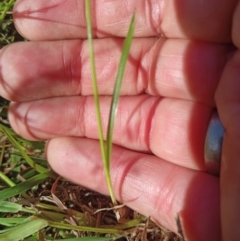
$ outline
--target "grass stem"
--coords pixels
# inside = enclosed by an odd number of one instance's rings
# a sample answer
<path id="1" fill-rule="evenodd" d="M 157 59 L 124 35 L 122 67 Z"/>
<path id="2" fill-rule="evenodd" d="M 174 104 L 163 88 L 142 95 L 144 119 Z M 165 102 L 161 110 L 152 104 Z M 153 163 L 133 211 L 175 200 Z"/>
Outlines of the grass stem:
<path id="1" fill-rule="evenodd" d="M 111 199 L 114 205 L 118 205 L 114 194 L 113 187 L 111 179 L 110 167 L 110 163 L 112 150 L 112 144 L 114 124 L 117 111 L 118 99 L 119 101 L 121 87 L 125 69 L 128 57 L 133 36 L 135 19 L 135 14 L 133 15 L 128 32 L 127 36 L 125 40 L 119 65 L 113 94 L 109 116 L 106 144 L 104 141 L 102 122 L 101 117 L 99 97 L 98 90 L 96 69 L 95 64 L 94 51 L 92 30 L 91 13 L 91 9 L 90 0 L 85 0 L 85 5 L 87 28 L 87 34 L 88 38 L 90 59 L 91 67 L 91 71 L 93 87 L 95 105 L 97 118 L 99 139 L 100 141 L 100 145 L 104 167 L 105 176 L 109 191 Z"/>
<path id="2" fill-rule="evenodd" d="M 99 138 L 102 157 L 102 158 L 104 162 L 104 167 L 106 178 L 107 183 L 111 198 L 113 203 L 117 203 L 113 192 L 112 184 L 110 176 L 110 174 L 107 169 L 105 164 L 106 156 L 105 141 L 104 143 L 103 131 L 101 115 L 100 108 L 99 96 L 98 92 L 97 77 L 95 63 L 94 50 L 93 43 L 92 28 L 91 15 L 91 11 L 90 0 L 85 0 L 86 19 L 87 23 L 87 32 L 89 47 L 89 51 L 91 67 L 91 71 L 93 87 L 95 105 L 96 109 L 97 120 L 98 126 L 98 132 Z"/>
<path id="3" fill-rule="evenodd" d="M 2 172 L 0 172 L 0 179 L 1 179 L 10 187 L 16 186 L 15 185 L 15 183 Z"/>
<path id="4" fill-rule="evenodd" d="M 0 18 L 0 25 L 1 25 L 6 15 L 10 8 L 12 8 L 12 7 L 14 4 L 16 0 L 9 0 L 6 5 L 0 13 L 1 13 Z"/>

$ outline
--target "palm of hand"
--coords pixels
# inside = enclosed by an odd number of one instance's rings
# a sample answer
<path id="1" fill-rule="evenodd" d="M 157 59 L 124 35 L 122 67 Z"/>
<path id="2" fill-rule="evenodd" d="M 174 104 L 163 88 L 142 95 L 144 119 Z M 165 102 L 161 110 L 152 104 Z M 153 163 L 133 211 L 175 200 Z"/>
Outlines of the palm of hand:
<path id="1" fill-rule="evenodd" d="M 216 9 L 216 3 L 207 3 L 208 9 L 200 5 L 200 1 L 189 2 L 179 4 L 169 0 L 164 6 L 159 3 L 153 5 L 147 1 L 143 5 L 136 1 L 131 1 L 122 12 L 123 1 L 101 1 L 95 2 L 95 34 L 98 38 L 95 42 L 96 59 L 100 92 L 103 123 L 107 122 L 109 106 L 119 57 L 121 52 L 122 40 L 117 37 L 124 37 L 133 10 L 136 9 L 137 24 L 136 29 L 136 38 L 133 43 L 122 89 L 118 114 L 115 125 L 112 171 L 116 196 L 121 201 L 171 230 L 176 231 L 175 217 L 179 214 L 186 237 L 191 240 L 221 240 L 219 205 L 219 179 L 204 172 L 203 147 L 207 127 L 212 110 L 217 106 L 224 125 L 228 122 L 230 117 L 234 115 L 232 104 L 232 96 L 236 96 L 234 103 L 239 107 L 239 100 L 236 64 L 239 66 L 238 52 L 228 61 L 234 49 L 231 43 L 231 28 L 235 36 L 234 41 L 237 46 L 240 40 L 235 30 L 238 26 L 231 25 L 235 2 L 225 2 Z M 50 139 L 46 151 L 50 165 L 63 176 L 73 181 L 106 194 L 107 190 L 102 170 L 95 113 L 90 76 L 90 71 L 85 29 L 84 10 L 83 4 L 76 1 L 61 1 L 57 4 L 52 1 L 33 2 L 26 0 L 17 2 L 15 10 L 16 25 L 21 33 L 29 39 L 41 41 L 15 44 L 1 51 L 1 95 L 16 102 L 11 105 L 9 118 L 14 129 L 21 135 L 30 139 Z M 230 148 L 233 154 L 240 149 L 237 145 L 229 147 L 230 142 L 226 136 L 223 152 L 227 155 Z M 233 123 L 226 131 L 234 136 L 240 136 Z M 227 211 L 224 196 L 228 191 L 222 191 L 222 217 Z M 231 181 L 226 178 L 231 174 L 227 173 L 222 177 L 222 188 L 229 185 Z M 229 237 L 228 225 L 223 222 L 225 235 Z M 212 17 L 210 25 L 207 17 L 209 13 Z M 159 34 L 166 37 L 158 39 Z M 227 104 L 229 112 L 225 113 Z M 102 11 L 110 8 L 113 11 Z M 238 118 L 234 123 L 240 123 Z"/>

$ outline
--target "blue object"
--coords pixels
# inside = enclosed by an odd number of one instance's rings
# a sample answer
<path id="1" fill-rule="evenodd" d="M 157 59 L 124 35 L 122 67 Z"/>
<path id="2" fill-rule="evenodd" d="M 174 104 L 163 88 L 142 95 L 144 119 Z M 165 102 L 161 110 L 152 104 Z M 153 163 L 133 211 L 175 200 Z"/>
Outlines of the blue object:
<path id="1" fill-rule="evenodd" d="M 222 144 L 225 130 L 219 118 L 217 111 L 215 110 L 212 114 L 209 124 L 207 132 L 205 141 L 204 154 L 206 168 L 208 172 L 214 175 L 219 175 L 221 166 L 221 162 Z"/>

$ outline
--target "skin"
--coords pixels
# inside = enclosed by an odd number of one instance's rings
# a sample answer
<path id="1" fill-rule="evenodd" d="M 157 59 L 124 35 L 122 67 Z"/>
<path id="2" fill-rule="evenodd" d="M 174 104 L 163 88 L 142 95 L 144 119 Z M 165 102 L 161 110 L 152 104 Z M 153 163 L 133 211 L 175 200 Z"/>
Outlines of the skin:
<path id="1" fill-rule="evenodd" d="M 109 106 L 123 40 L 119 37 L 125 36 L 132 13 L 136 10 L 135 38 L 133 42 L 121 92 L 121 96 L 115 127 L 111 171 L 114 188 L 117 199 L 169 229 L 177 232 L 175 217 L 179 215 L 186 240 L 200 241 L 207 240 L 240 241 L 240 164 L 239 160 L 240 152 L 240 80 L 240 3 L 236 0 L 223 1 L 213 0 L 175 1 L 99 0 L 93 2 L 93 13 L 95 54 L 104 129 L 106 131 Z M 17 43 L 0 50 L 0 95 L 12 101 L 9 112 L 9 118 L 12 126 L 21 136 L 33 140 L 49 139 L 46 149 L 46 153 L 49 163 L 54 170 L 69 180 L 105 194 L 108 193 L 104 176 L 99 146 L 91 82 L 84 13 L 84 1 L 44 0 L 40 1 L 18 0 L 14 10 L 15 25 L 20 33 L 32 42 Z M 222 122 L 226 130 L 223 144 L 221 173 L 219 178 L 206 173 L 203 154 L 206 131 L 213 108 L 217 108 Z"/>

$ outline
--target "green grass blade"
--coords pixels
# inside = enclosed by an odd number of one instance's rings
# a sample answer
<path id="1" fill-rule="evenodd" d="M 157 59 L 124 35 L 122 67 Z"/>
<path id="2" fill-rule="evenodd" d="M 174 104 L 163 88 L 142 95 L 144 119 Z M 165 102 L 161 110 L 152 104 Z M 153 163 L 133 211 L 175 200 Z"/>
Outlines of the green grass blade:
<path id="1" fill-rule="evenodd" d="M 2 172 L 0 170 L 0 179 L 2 179 L 7 185 L 11 187 L 16 185 L 15 184 L 8 176 L 7 176 Z"/>
<path id="2" fill-rule="evenodd" d="M 16 0 L 9 0 L 5 6 L 0 13 L 0 25 L 1 25 L 7 13 L 8 10 L 12 8 Z"/>
<path id="3" fill-rule="evenodd" d="M 23 217 L 25 218 L 19 217 L 15 218 L 7 217 L 5 218 L 0 218 L 0 224 L 4 226 L 10 227 L 16 224 L 20 224 L 24 222 L 23 221 L 27 218 Z"/>
<path id="4" fill-rule="evenodd" d="M 112 228 L 99 228 L 84 226 L 76 226 L 69 224 L 57 222 L 54 222 L 49 220 L 48 222 L 50 227 L 53 227 L 58 229 L 69 230 L 74 230 L 78 231 L 91 232 L 107 234 L 124 234 L 124 232 L 123 230 L 119 230 Z"/>
<path id="5" fill-rule="evenodd" d="M 37 218 L 30 221 L 28 221 L 16 226 L 1 234 L 0 235 L 0 240 L 5 241 L 18 241 L 23 239 L 31 235 L 48 226 L 48 222 L 46 220 Z"/>
<path id="6" fill-rule="evenodd" d="M 114 126 L 116 114 L 117 114 L 117 109 L 118 101 L 120 96 L 120 92 L 123 78 L 126 65 L 132 41 L 134 31 L 135 15 L 136 14 L 134 14 L 131 21 L 127 36 L 125 40 L 121 57 L 119 65 L 116 79 L 115 84 L 114 91 L 112 99 L 110 111 L 108 124 L 107 139 L 107 161 L 108 161 L 107 165 L 110 166 L 110 160 L 112 148 L 112 139 Z"/>
<path id="7" fill-rule="evenodd" d="M 106 146 L 104 141 L 102 124 L 99 99 L 97 81 L 95 62 L 94 57 L 93 38 L 92 34 L 91 11 L 90 0 L 85 0 L 85 7 L 87 27 L 87 32 L 88 38 L 90 59 L 91 65 L 91 72 L 92 76 L 94 97 L 96 109 L 98 128 L 99 137 L 102 156 L 104 167 L 105 174 L 109 192 L 112 200 L 113 204 L 117 204 L 115 196 L 113 190 L 110 172 L 110 160 L 112 149 L 112 139 L 114 123 L 115 118 L 117 110 L 117 104 L 119 99 L 121 86 L 125 68 L 127 61 L 130 49 L 133 36 L 135 19 L 135 14 L 133 15 L 127 36 L 125 40 L 122 55 L 121 57 L 115 84 L 113 96 L 111 106 L 109 120 L 108 124 L 107 141 Z"/>
<path id="8" fill-rule="evenodd" d="M 34 214 L 36 211 L 36 210 L 28 208 L 26 208 L 21 205 L 17 203 L 6 201 L 0 201 L 0 213 L 16 213 L 21 211 Z"/>
<path id="9" fill-rule="evenodd" d="M 48 172 L 40 174 L 37 175 L 17 185 L 0 191 L 0 201 L 4 200 L 11 197 L 18 195 L 30 189 L 34 186 L 37 185 L 49 177 L 49 174 L 51 174 L 51 171 L 48 171 Z"/>
<path id="10" fill-rule="evenodd" d="M 91 15 L 91 11 L 90 0 L 85 0 L 85 7 L 87 26 L 87 33 L 89 46 L 89 50 L 91 67 L 91 71 L 93 87 L 94 97 L 95 104 L 96 110 L 97 119 L 98 127 L 98 133 L 100 142 L 100 146 L 103 160 L 107 159 L 106 158 L 105 146 L 103 134 L 102 120 L 101 117 L 100 106 L 98 90 L 97 79 L 95 63 L 94 50 L 93 43 L 92 28 Z"/>
<path id="11" fill-rule="evenodd" d="M 18 142 L 13 136 L 12 134 L 12 130 L 6 127 L 7 126 L 0 125 L 0 130 L 7 136 L 9 140 L 18 150 L 21 154 L 24 159 L 26 160 L 28 164 L 38 172 L 40 173 L 44 173 L 48 170 L 47 169 L 35 163 L 26 153 L 23 149 L 21 145 Z"/>
<path id="12" fill-rule="evenodd" d="M 111 104 L 109 117 L 108 124 L 107 136 L 106 145 L 106 161 L 105 165 L 106 170 L 106 174 L 110 180 L 110 164 L 112 149 L 112 142 L 113 134 L 115 119 L 117 112 L 117 107 L 120 95 L 120 92 L 123 78 L 126 65 L 132 41 L 134 30 L 135 18 L 135 14 L 134 14 L 131 20 L 131 21 L 126 39 L 125 39 L 121 57 L 119 65 L 115 84 L 114 91 Z M 110 188 L 111 190 L 112 188 L 112 183 Z"/>
<path id="13" fill-rule="evenodd" d="M 97 79 L 95 63 L 94 51 L 93 42 L 92 30 L 91 13 L 91 9 L 90 0 L 85 0 L 86 15 L 87 29 L 87 33 L 89 46 L 89 50 L 91 67 L 92 82 L 93 84 L 94 100 L 95 104 L 96 112 L 98 127 L 98 132 L 99 138 L 102 157 L 104 165 L 105 174 L 108 187 L 112 201 L 115 205 L 116 201 L 116 200 L 114 195 L 110 177 L 110 173 L 109 172 L 106 176 L 107 171 L 106 166 L 107 157 L 106 159 L 106 151 L 104 139 L 103 135 L 102 118 L 101 120 L 100 106 L 98 90 Z"/>
<path id="14" fill-rule="evenodd" d="M 0 201 L 0 212 L 11 213 L 16 213 L 20 211 L 22 211 L 22 206 L 16 203 L 5 201 Z"/>

